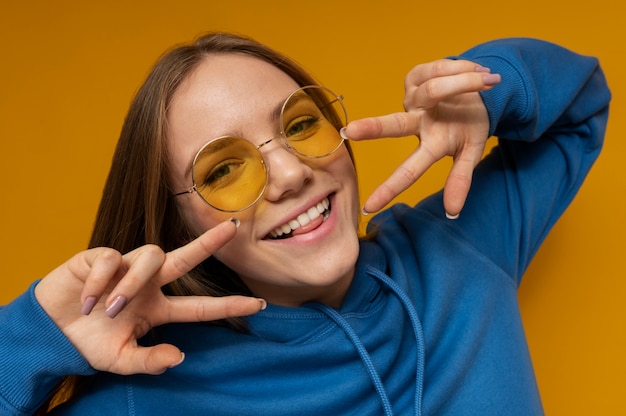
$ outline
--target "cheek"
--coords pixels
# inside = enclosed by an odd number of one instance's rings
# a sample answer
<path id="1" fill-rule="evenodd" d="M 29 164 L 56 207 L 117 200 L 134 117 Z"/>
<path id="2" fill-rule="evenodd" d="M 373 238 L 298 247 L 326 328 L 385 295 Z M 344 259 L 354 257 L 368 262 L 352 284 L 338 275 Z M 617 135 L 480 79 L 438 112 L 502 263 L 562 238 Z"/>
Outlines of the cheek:
<path id="1" fill-rule="evenodd" d="M 187 198 L 187 200 L 179 202 L 179 209 L 182 215 L 191 227 L 194 233 L 198 236 L 214 227 L 221 222 L 227 220 L 230 216 L 212 209 L 200 199 L 196 193 L 183 196 L 181 198 Z"/>
<path id="2" fill-rule="evenodd" d="M 355 180 L 356 176 L 356 170 L 354 162 L 347 147 L 345 145 L 337 152 L 339 161 L 341 163 L 342 169 L 348 174 L 354 177 L 353 180 Z"/>
<path id="3" fill-rule="evenodd" d="M 217 259 L 239 274 L 242 272 L 241 267 L 246 268 L 245 263 L 254 257 L 251 253 L 250 246 L 248 243 L 247 232 L 246 228 L 243 223 L 242 223 L 234 238 L 218 249 L 213 255 Z M 247 253 L 247 255 L 242 257 L 242 253 Z"/>
<path id="4" fill-rule="evenodd" d="M 247 246 L 251 234 L 252 220 L 254 209 L 249 209 L 243 212 L 233 213 L 221 212 L 212 208 L 202 201 L 197 194 L 192 194 L 187 197 L 193 199 L 198 199 L 198 201 L 183 201 L 180 205 L 181 213 L 189 224 L 196 236 L 200 235 L 221 223 L 235 217 L 240 220 L 240 226 L 234 238 L 214 253 L 214 257 L 225 263 L 229 263 L 228 259 L 241 260 L 241 253 Z"/>
<path id="5" fill-rule="evenodd" d="M 345 147 L 338 155 L 337 159 L 333 161 L 330 168 L 331 172 L 336 179 L 342 182 L 344 186 L 348 191 L 352 190 L 354 199 L 355 197 L 358 201 L 358 190 L 356 173 L 356 169 L 354 163 L 349 154 Z"/>

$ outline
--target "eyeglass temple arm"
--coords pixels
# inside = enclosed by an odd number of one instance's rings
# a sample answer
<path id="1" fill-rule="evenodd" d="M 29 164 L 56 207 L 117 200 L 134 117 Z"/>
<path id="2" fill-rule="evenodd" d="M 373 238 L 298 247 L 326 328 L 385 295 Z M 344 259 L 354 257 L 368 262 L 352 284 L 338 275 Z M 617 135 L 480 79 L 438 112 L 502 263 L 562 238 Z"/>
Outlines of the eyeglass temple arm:
<path id="1" fill-rule="evenodd" d="M 190 188 L 182 192 L 177 193 L 172 196 L 177 197 L 183 195 L 192 193 L 196 191 L 196 187 L 195 185 Z"/>

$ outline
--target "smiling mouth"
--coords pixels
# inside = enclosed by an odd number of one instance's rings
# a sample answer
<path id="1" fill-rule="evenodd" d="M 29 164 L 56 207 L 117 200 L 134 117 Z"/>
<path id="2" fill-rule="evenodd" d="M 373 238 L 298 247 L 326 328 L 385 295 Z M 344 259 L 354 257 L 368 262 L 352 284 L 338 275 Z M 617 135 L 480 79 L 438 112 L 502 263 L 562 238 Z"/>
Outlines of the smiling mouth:
<path id="1" fill-rule="evenodd" d="M 266 237 L 268 239 L 276 240 L 289 238 L 296 234 L 295 231 L 304 227 L 305 227 L 312 222 L 319 219 L 320 215 L 322 217 L 321 222 L 324 222 L 329 216 L 331 210 L 329 198 L 327 197 L 316 205 L 279 227 L 270 232 Z"/>

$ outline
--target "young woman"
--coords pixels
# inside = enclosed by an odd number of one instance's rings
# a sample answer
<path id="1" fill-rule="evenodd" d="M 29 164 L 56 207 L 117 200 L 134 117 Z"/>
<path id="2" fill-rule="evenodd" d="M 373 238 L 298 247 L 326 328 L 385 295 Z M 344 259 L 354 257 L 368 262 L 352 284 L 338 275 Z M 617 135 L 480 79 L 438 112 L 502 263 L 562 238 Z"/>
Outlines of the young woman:
<path id="1" fill-rule="evenodd" d="M 37 411 L 58 415 L 196 415 L 443 414 L 533 415 L 543 413 L 517 305 L 516 291 L 525 270 L 545 236 L 577 192 L 601 148 L 611 98 L 597 60 L 536 39 L 504 39 L 480 45 L 459 56 L 416 66 L 406 77 L 405 112 L 346 123 L 342 97 L 320 85 L 289 59 L 251 40 L 227 34 L 210 34 L 166 54 L 156 65 L 130 107 L 106 185 L 89 250 L 76 255 L 0 311 L 0 410 L 7 415 L 30 415 Z M 359 202 L 354 165 L 347 140 L 416 135 L 421 139 L 415 152 L 368 198 L 361 212 L 377 212 L 444 155 L 455 160 L 444 190 L 411 207 L 398 204 L 372 218 L 369 237 L 358 239 Z M 499 136 L 499 144 L 481 160 L 489 136 Z"/>

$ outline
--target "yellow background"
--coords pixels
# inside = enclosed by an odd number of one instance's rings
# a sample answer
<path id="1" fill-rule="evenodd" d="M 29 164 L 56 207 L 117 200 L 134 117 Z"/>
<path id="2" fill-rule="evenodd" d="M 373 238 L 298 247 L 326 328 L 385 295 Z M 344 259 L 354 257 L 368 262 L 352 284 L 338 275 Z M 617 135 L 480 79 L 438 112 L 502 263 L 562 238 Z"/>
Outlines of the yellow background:
<path id="1" fill-rule="evenodd" d="M 326 85 L 345 95 L 351 119 L 401 110 L 404 75 L 413 65 L 460 52 L 481 41 L 508 36 L 540 37 L 600 58 L 614 95 L 606 148 L 579 195 L 539 252 L 522 285 L 520 296 L 531 351 L 548 415 L 626 415 L 626 381 L 625 280 L 626 186 L 623 157 L 626 152 L 624 112 L 626 21 L 613 0 L 581 1 L 528 0 L 523 2 L 490 1 L 294 1 L 128 1 L 4 1 L 0 9 L 0 194 L 0 250 L 2 261 L 0 304 L 9 302 L 32 282 L 85 247 L 115 142 L 130 98 L 157 57 L 171 45 L 188 40 L 207 30 L 226 30 L 246 33 L 295 58 Z M 414 140 L 404 139 L 356 146 L 363 196 L 372 190 L 413 145 Z M 441 187 L 449 164 L 443 162 L 401 198 L 409 203 Z"/>

